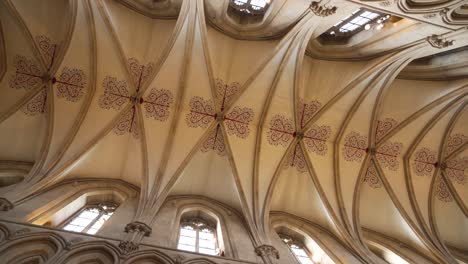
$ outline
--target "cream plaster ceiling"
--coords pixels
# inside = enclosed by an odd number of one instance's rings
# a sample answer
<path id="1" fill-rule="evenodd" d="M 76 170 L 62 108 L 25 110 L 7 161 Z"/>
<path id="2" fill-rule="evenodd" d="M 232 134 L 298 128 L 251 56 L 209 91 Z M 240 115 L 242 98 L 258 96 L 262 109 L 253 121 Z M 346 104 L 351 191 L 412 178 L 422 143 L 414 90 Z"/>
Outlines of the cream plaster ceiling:
<path id="1" fill-rule="evenodd" d="M 412 60 L 468 46 L 468 31 L 460 27 L 437 25 L 410 19 L 411 14 L 401 13 L 404 18 L 388 29 L 354 37 L 349 44 L 329 46 L 319 43 L 315 38 L 359 6 L 358 1 L 331 1 L 339 9 L 335 15 L 320 18 L 307 9 L 308 1 L 275 0 L 262 23 L 244 28 L 229 20 L 225 11 L 228 0 L 165 1 L 167 5 L 152 6 L 150 2 L 140 0 L 48 1 L 9 0 L 0 2 L 1 41 L 0 156 L 1 161 L 35 162 L 23 183 L 25 192 L 8 194 L 12 201 L 66 179 L 81 178 L 112 178 L 124 180 L 142 188 L 137 220 L 150 221 L 168 195 L 203 195 L 227 204 L 241 212 L 255 239 L 268 240 L 270 211 L 283 211 L 311 221 L 329 230 L 351 248 L 363 254 L 368 251 L 363 242 L 362 228 L 372 230 L 394 238 L 428 256 L 435 261 L 454 259 L 447 246 L 468 251 L 467 141 L 468 137 L 467 80 L 464 73 L 452 72 L 449 58 L 427 66 L 436 74 L 439 68 L 447 66 L 450 79 L 431 81 L 426 72 L 407 66 Z M 455 40 L 453 46 L 443 49 L 432 47 L 425 39 L 434 33 Z"/>

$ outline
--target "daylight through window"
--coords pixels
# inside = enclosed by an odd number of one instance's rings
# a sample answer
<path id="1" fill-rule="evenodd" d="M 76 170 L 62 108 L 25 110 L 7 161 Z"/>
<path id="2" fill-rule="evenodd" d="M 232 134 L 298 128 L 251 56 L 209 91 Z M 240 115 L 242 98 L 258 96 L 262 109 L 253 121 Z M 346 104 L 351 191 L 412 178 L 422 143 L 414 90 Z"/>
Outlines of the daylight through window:
<path id="1" fill-rule="evenodd" d="M 180 228 L 180 232 L 178 244 L 178 249 L 194 252 L 211 255 L 218 255 L 219 250 L 217 246 L 216 235 L 215 228 L 211 226 L 203 220 L 199 219 L 192 219 L 182 223 Z"/>
<path id="2" fill-rule="evenodd" d="M 89 234 L 95 234 L 104 224 L 112 215 L 115 210 L 116 206 L 109 204 L 101 204 L 97 205 L 86 206 L 62 228 L 65 230 L 76 232 L 81 232 Z"/>

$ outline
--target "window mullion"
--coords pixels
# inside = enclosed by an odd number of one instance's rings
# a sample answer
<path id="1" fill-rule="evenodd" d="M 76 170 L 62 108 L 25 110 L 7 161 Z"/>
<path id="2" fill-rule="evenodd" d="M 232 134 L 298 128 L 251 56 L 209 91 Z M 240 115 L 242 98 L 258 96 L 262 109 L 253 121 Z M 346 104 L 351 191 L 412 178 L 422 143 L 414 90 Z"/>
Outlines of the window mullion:
<path id="1" fill-rule="evenodd" d="M 195 248 L 197 253 L 199 253 L 199 229 L 197 226 L 196 231 L 196 246 Z"/>
<path id="2" fill-rule="evenodd" d="M 87 233 L 92 226 L 101 218 L 104 213 L 104 211 L 100 212 L 98 216 L 93 219 L 86 227 L 82 232 L 85 233 Z"/>

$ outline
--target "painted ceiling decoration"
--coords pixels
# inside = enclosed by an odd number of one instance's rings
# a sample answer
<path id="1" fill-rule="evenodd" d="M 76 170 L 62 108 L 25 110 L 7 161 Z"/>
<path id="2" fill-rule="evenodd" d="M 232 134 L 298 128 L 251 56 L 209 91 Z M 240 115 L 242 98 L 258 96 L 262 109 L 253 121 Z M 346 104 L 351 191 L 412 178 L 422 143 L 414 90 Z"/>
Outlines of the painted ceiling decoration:
<path id="1" fill-rule="evenodd" d="M 32 164 L 22 183 L 1 190 L 0 207 L 3 211 L 19 205 L 28 197 L 62 181 L 85 178 L 119 179 L 140 187 L 140 196 L 132 227 L 122 245 L 139 246 L 165 200 L 172 195 L 201 195 L 228 205 L 242 215 L 257 248 L 270 248 L 271 214 L 293 215 L 322 227 L 335 236 L 364 263 L 381 263 L 366 245 L 366 235 L 380 233 L 414 249 L 434 263 L 456 263 L 454 252 L 468 252 L 468 183 L 468 79 L 463 55 L 468 43 L 464 1 L 406 1 L 346 1 L 272 0 L 261 18 L 251 23 L 240 24 L 228 14 L 229 0 L 164 0 L 165 4 L 143 0 L 53 0 L 41 1 L 5 0 L 0 3 L 0 163 L 16 171 L 14 164 Z M 324 44 L 316 40 L 319 36 L 360 8 L 391 14 L 403 18 L 380 29 L 359 31 L 344 43 Z"/>

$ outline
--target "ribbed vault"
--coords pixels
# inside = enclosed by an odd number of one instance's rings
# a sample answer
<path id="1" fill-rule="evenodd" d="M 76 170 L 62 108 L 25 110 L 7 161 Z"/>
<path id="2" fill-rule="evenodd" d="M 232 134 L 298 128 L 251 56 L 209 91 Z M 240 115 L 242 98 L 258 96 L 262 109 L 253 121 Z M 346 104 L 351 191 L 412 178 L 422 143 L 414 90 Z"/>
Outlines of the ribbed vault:
<path id="1" fill-rule="evenodd" d="M 337 6 L 337 14 L 321 17 L 308 9 L 309 1 L 273 0 L 272 9 L 259 25 L 237 25 L 226 16 L 226 1 L 198 0 L 173 1 L 164 7 L 147 5 L 146 1 L 74 1 L 50 0 L 44 1 L 8 0 L 0 2 L 1 43 L 0 95 L 0 159 L 2 164 L 35 163 L 18 187 L 5 189 L 2 196 L 13 204 L 58 182 L 78 178 L 99 178 L 120 179 L 141 187 L 140 200 L 135 220 L 150 224 L 169 195 L 202 195 L 227 204 L 241 212 L 257 245 L 270 244 L 270 212 L 279 211 L 297 216 L 319 225 L 337 237 L 366 263 L 377 260 L 366 245 L 365 233 L 380 233 L 410 246 L 435 263 L 455 263 L 451 248 L 468 251 L 468 191 L 467 187 L 468 149 L 468 85 L 465 72 L 448 59 L 437 60 L 437 66 L 410 62 L 443 52 L 462 51 L 468 44 L 468 30 L 448 18 L 429 23 L 408 4 L 392 5 L 389 10 L 403 17 L 394 27 L 361 40 L 356 36 L 350 44 L 326 45 L 315 40 L 318 36 L 361 5 L 360 1 L 332 1 L 329 5 Z M 442 39 L 455 40 L 450 47 L 436 47 L 425 38 L 434 34 L 443 34 Z M 436 78 L 427 77 L 427 71 L 437 73 L 445 71 Z M 379 4 L 361 1 L 379 10 Z"/>

